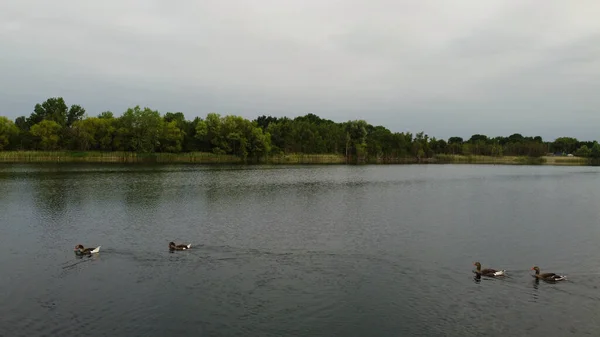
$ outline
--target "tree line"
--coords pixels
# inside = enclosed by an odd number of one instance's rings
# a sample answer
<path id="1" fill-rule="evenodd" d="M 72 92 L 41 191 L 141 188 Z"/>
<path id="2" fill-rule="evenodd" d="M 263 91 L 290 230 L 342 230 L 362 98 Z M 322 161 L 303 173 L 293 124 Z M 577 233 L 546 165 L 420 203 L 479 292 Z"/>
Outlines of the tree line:
<path id="1" fill-rule="evenodd" d="M 474 134 L 468 139 L 453 136 L 446 140 L 429 137 L 426 133 L 393 132 L 383 126 L 374 126 L 362 120 L 352 120 L 340 123 L 309 114 L 295 118 L 264 116 L 249 120 L 239 116 L 210 113 L 204 118 L 197 117 L 188 121 L 182 112 L 168 112 L 163 115 L 147 107 L 134 106 L 116 117 L 110 110 L 93 117 L 88 116 L 85 109 L 79 105 L 68 106 L 62 97 L 53 97 L 40 104 L 36 104 L 31 115 L 18 117 L 13 121 L 0 115 L 0 150 L 47 150 L 98 151 L 169 152 L 173 153 L 197 151 L 236 155 L 244 159 L 257 159 L 265 156 L 293 153 L 316 154 L 340 154 L 360 160 L 375 158 L 384 161 L 396 158 L 430 158 L 438 154 L 501 156 L 521 156 L 540 157 L 550 153 L 585 157 L 600 158 L 600 144 L 596 141 L 580 141 L 575 138 L 561 137 L 551 142 L 545 141 L 539 136 L 529 137 L 516 133 L 506 137 L 490 137 L 480 134 Z"/>

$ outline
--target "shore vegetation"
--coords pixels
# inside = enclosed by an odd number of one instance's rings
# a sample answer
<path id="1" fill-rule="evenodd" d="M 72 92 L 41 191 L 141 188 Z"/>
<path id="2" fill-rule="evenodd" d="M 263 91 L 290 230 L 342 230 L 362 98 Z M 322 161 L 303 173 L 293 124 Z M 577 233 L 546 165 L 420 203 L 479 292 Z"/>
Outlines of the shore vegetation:
<path id="1" fill-rule="evenodd" d="M 62 97 L 53 97 L 34 105 L 32 113 L 14 119 L 0 116 L 0 162 L 123 162 L 204 163 L 347 164 L 376 163 L 382 164 L 407 163 L 464 163 L 586 165 L 600 160 L 600 144 L 596 141 L 583 141 L 570 137 L 560 137 L 548 142 L 539 136 L 525 136 L 518 133 L 506 136 L 489 136 L 475 133 L 468 140 L 458 136 L 445 139 L 431 137 L 423 132 L 394 132 L 383 126 L 370 124 L 363 120 L 352 120 L 337 122 L 310 114 L 293 118 L 261 115 L 252 120 L 238 116 L 214 113 L 188 120 L 182 112 L 167 112 L 163 114 L 148 107 L 137 106 L 128 108 L 119 115 L 108 110 L 92 116 L 81 106 L 76 104 L 68 106 Z"/>

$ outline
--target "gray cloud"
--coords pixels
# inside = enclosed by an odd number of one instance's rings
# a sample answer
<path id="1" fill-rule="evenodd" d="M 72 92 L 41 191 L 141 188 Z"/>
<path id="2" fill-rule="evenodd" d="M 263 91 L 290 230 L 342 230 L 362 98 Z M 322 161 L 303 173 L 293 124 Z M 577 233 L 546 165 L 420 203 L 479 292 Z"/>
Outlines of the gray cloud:
<path id="1" fill-rule="evenodd" d="M 444 0 L 410 1 L 363 0 L 286 2 L 277 0 L 247 1 L 173 1 L 109 0 L 101 2 L 25 0 L 5 0 L 0 6 L 0 114 L 13 118 L 30 113 L 34 104 L 52 96 L 63 96 L 69 104 L 82 104 L 92 115 L 108 109 L 118 113 L 137 104 L 165 111 L 184 111 L 189 119 L 212 111 L 253 118 L 260 114 L 296 116 L 311 112 L 338 121 L 360 118 L 399 131 L 425 132 L 435 137 L 469 136 L 475 133 L 505 135 L 515 132 L 552 138 L 568 135 L 586 139 L 599 139 L 600 69 L 600 3 L 593 0 L 570 2 Z"/>

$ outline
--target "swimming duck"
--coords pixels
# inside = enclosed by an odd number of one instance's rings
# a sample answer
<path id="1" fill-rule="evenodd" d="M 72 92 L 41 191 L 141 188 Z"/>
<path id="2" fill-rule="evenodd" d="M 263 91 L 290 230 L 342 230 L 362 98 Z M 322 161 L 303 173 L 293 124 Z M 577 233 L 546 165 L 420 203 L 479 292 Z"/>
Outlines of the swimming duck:
<path id="1" fill-rule="evenodd" d="M 482 271 L 480 262 L 476 262 L 475 261 L 474 266 L 478 267 L 476 271 L 473 271 L 477 274 L 481 274 L 481 275 L 490 277 L 503 276 L 505 275 L 505 270 L 485 269 L 483 269 Z"/>
<path id="2" fill-rule="evenodd" d="M 541 279 L 547 281 L 560 281 L 566 279 L 566 276 L 560 275 L 553 273 L 546 273 L 540 274 L 540 268 L 537 266 L 535 266 L 531 269 L 536 271 L 536 275 L 531 275 L 538 279 Z"/>
<path id="3" fill-rule="evenodd" d="M 170 242 L 169 245 L 169 249 L 172 250 L 184 250 L 189 249 L 191 248 L 191 244 L 184 245 L 186 244 L 175 245 L 175 243 L 174 242 Z"/>
<path id="4" fill-rule="evenodd" d="M 100 246 L 99 246 L 95 248 L 84 248 L 84 246 L 80 244 L 79 244 L 77 245 L 76 245 L 74 250 L 75 254 L 80 255 L 89 255 L 93 253 L 98 253 L 100 249 Z"/>

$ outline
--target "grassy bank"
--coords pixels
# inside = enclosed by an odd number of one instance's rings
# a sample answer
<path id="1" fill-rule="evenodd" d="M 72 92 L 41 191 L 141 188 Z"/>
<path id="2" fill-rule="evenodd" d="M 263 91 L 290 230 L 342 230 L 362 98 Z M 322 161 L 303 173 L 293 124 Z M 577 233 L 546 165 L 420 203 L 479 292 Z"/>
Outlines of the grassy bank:
<path id="1" fill-rule="evenodd" d="M 487 164 L 546 164 L 544 157 L 540 157 L 536 158 L 532 157 L 508 156 L 488 156 L 466 155 L 447 155 L 442 154 L 434 156 L 435 163 L 464 163 Z"/>
<path id="2" fill-rule="evenodd" d="M 439 163 L 461 163 L 484 164 L 512 164 L 517 165 L 521 164 L 538 165 L 588 165 L 592 162 L 588 158 L 576 157 L 560 157 L 546 156 L 538 157 L 516 156 L 489 156 L 457 155 L 447 155 L 442 154 L 434 156 L 434 162 Z"/>
<path id="3" fill-rule="evenodd" d="M 140 153 L 130 152 L 64 151 L 2 151 L 0 154 L 0 162 L 11 163 L 169 163 L 224 164 L 261 163 L 280 164 L 346 164 L 345 156 L 332 154 L 293 154 L 270 156 L 257 160 L 248 159 L 245 163 L 240 157 L 231 155 L 220 155 L 212 153 L 202 152 L 180 153 Z"/>
<path id="4" fill-rule="evenodd" d="M 243 160 L 239 157 L 231 155 L 218 155 L 213 153 L 199 152 L 172 154 L 174 153 L 145 153 L 123 152 L 103 152 L 89 151 L 85 152 L 71 151 L 2 151 L 0 155 L 0 162 L 11 163 L 121 163 L 169 163 L 224 164 L 244 164 Z M 415 157 L 395 158 L 373 158 L 363 162 L 374 164 L 410 164 L 415 163 L 462 164 L 492 164 L 521 165 L 525 164 L 542 165 L 591 165 L 590 159 L 578 157 L 535 157 L 503 156 L 497 157 L 487 156 L 446 155 L 441 154 L 430 158 L 419 160 Z M 272 155 L 258 160 L 248 160 L 247 163 L 291 164 L 338 164 L 355 163 L 355 160 L 346 160 L 345 156 L 336 154 L 288 154 L 284 155 Z"/>
<path id="5" fill-rule="evenodd" d="M 550 157 L 544 157 L 546 161 L 546 164 L 551 165 L 588 165 L 591 163 L 591 159 L 587 158 L 579 157 L 554 157 L 548 156 Z"/>
<path id="6" fill-rule="evenodd" d="M 541 165 L 588 165 L 591 163 L 590 159 L 581 157 L 562 157 L 546 156 L 538 157 L 516 156 L 488 156 L 446 155 L 442 154 L 434 156 L 434 162 L 439 163 L 462 163 L 485 164 L 512 164 L 516 165 L 520 164 Z"/>
<path id="7" fill-rule="evenodd" d="M 219 163 L 241 163 L 240 158 L 232 155 L 219 155 L 211 153 L 198 152 L 174 154 L 170 153 L 152 153 L 116 152 L 103 152 L 89 151 L 85 152 L 69 151 L 60 151 L 56 152 L 48 151 L 6 151 L 0 153 L 0 162 L 19 163 L 75 163 L 79 162 L 86 163 L 200 163 L 204 164 Z"/>

